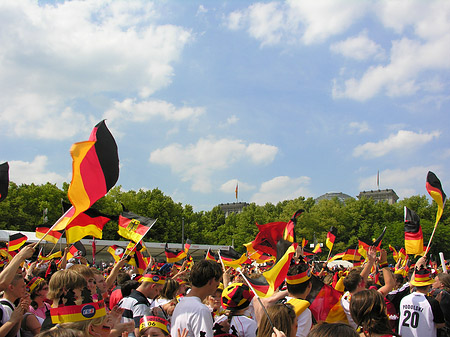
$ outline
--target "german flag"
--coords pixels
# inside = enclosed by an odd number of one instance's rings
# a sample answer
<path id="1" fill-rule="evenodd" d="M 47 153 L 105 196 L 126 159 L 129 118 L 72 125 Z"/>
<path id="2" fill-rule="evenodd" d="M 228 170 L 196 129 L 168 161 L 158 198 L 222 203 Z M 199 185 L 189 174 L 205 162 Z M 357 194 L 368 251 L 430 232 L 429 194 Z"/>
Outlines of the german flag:
<path id="1" fill-rule="evenodd" d="M 131 212 L 123 212 L 119 217 L 119 221 L 118 234 L 123 237 L 133 241 L 137 243 L 141 241 L 157 220 L 135 214 Z"/>
<path id="2" fill-rule="evenodd" d="M 418 215 L 413 211 L 409 209 L 405 205 L 404 210 L 404 218 L 405 240 L 405 246 L 406 254 L 423 254 L 423 235 L 422 230 L 420 224 L 420 219 Z"/>
<path id="3" fill-rule="evenodd" d="M 86 255 L 86 250 L 83 244 L 79 241 L 72 244 L 67 255 L 67 260 L 72 259 L 70 258 L 75 258 Z"/>
<path id="4" fill-rule="evenodd" d="M 45 235 L 45 240 L 56 244 L 59 240 L 61 237 L 63 233 L 58 231 L 53 230 L 49 231 L 51 227 L 52 226 L 42 225 L 40 227 L 36 227 L 36 229 L 35 233 L 37 238 L 40 239 L 44 237 Z"/>
<path id="5" fill-rule="evenodd" d="M 118 179 L 119 175 L 119 162 L 117 145 L 112 135 L 106 126 L 104 119 L 95 126 L 90 136 L 88 141 L 73 144 L 70 152 L 73 159 L 73 167 L 72 180 L 68 192 L 69 199 L 75 210 L 71 218 L 60 222 L 55 226 L 54 230 L 62 230 L 77 216 L 91 207 L 96 201 L 102 197 L 114 186 Z"/>
<path id="6" fill-rule="evenodd" d="M 184 250 L 186 254 L 187 254 L 192 243 L 193 242 L 189 239 L 187 239 L 185 244 L 184 245 Z"/>
<path id="7" fill-rule="evenodd" d="M 4 162 L 6 163 L 0 164 L 0 202 L 2 201 L 7 197 L 9 185 L 9 166 L 8 162 Z"/>
<path id="8" fill-rule="evenodd" d="M 212 255 L 211 251 L 209 247 L 208 250 L 206 254 L 205 259 L 208 260 L 217 262 L 218 260 L 218 256 L 216 259 L 216 257 L 213 253 Z"/>
<path id="9" fill-rule="evenodd" d="M 292 243 L 282 239 L 277 244 L 278 255 L 277 253 L 277 260 L 273 267 L 263 273 L 263 274 L 256 278 L 247 278 L 247 280 L 252 286 L 259 297 L 270 297 L 276 289 L 278 289 L 285 279 L 293 256 L 297 247 L 297 243 Z"/>
<path id="10" fill-rule="evenodd" d="M 87 236 L 92 236 L 99 239 L 102 239 L 102 233 L 104 225 L 111 220 L 111 217 L 104 214 L 93 208 L 90 208 L 80 214 L 70 221 L 66 228 L 66 237 L 67 243 L 73 243 L 78 241 Z M 65 203 L 64 207 L 68 209 L 70 208 L 70 205 Z"/>
<path id="11" fill-rule="evenodd" d="M 128 255 L 134 255 L 136 251 L 142 252 L 146 250 L 146 249 L 142 240 L 138 243 L 136 243 L 132 241 L 129 242 L 126 248 L 125 254 Z"/>
<path id="12" fill-rule="evenodd" d="M 311 303 L 309 308 L 317 322 L 322 322 L 324 321 L 329 323 L 338 322 L 348 322 L 344 311 L 340 303 L 340 298 L 343 294 L 330 286 L 324 283 L 319 279 L 313 275 L 311 277 L 312 287 L 310 292 L 306 299 Z"/>
<path id="13" fill-rule="evenodd" d="M 116 262 L 120 261 L 123 256 L 125 249 L 122 247 L 115 245 L 111 245 L 113 246 L 108 247 L 107 251 L 111 254 L 115 261 Z"/>
<path id="14" fill-rule="evenodd" d="M 314 254 L 316 254 L 322 252 L 320 245 L 320 243 L 317 243 L 312 252 Z"/>
<path id="15" fill-rule="evenodd" d="M 393 246 L 389 244 L 389 249 L 392 251 L 394 260 L 396 261 L 394 262 L 397 262 L 399 257 L 398 254 L 397 249 Z"/>
<path id="16" fill-rule="evenodd" d="M 8 252 L 15 251 L 19 249 L 27 240 L 28 239 L 27 236 L 24 235 L 20 233 L 17 233 L 9 236 L 8 248 Z"/>
<path id="17" fill-rule="evenodd" d="M 295 233 L 295 226 L 297 222 L 297 218 L 305 211 L 303 209 L 299 209 L 301 210 L 296 211 L 288 223 L 287 223 L 283 233 L 283 239 L 287 241 L 294 242 L 296 242 Z"/>
<path id="18" fill-rule="evenodd" d="M 386 227 L 385 227 L 380 235 L 375 241 L 371 242 L 366 241 L 362 239 L 359 239 L 358 242 L 359 247 L 358 250 L 363 257 L 366 258 L 367 256 L 367 251 L 370 245 L 376 247 L 376 249 L 378 252 L 381 248 L 381 244 L 386 231 Z"/>
<path id="19" fill-rule="evenodd" d="M 304 248 L 308 242 L 309 241 L 304 238 L 302 238 L 301 247 Z"/>
<path id="20" fill-rule="evenodd" d="M 56 252 L 48 256 L 42 256 L 42 255 L 38 257 L 38 259 L 44 261 L 48 261 L 53 259 L 62 257 L 62 253 L 63 252 L 59 251 L 57 252 Z"/>
<path id="21" fill-rule="evenodd" d="M 188 255 L 183 251 L 175 251 L 168 248 L 168 244 L 166 242 L 165 248 L 165 252 L 167 263 L 174 263 L 179 261 L 185 258 Z"/>
<path id="22" fill-rule="evenodd" d="M 134 259 L 136 263 L 136 267 L 139 273 L 140 274 L 144 274 L 144 273 L 147 268 L 149 262 L 147 258 L 144 257 L 141 252 L 137 250 L 136 253 L 135 255 L 134 253 Z"/>
<path id="23" fill-rule="evenodd" d="M 351 261 L 360 261 L 361 257 L 362 257 L 358 250 L 353 247 L 349 247 L 345 249 L 344 252 L 336 254 L 329 260 L 329 262 L 340 259 L 342 260 Z"/>
<path id="24" fill-rule="evenodd" d="M 249 263 L 253 262 L 249 259 L 248 259 L 246 254 L 245 253 L 241 255 L 232 248 L 230 246 L 229 250 L 224 250 L 220 249 L 219 252 L 219 257 L 222 261 L 225 266 L 229 266 L 235 268 L 235 269 L 241 266 L 245 263 Z"/>
<path id="25" fill-rule="evenodd" d="M 433 172 L 429 171 L 427 175 L 426 188 L 431 197 L 432 197 L 437 204 L 438 206 L 438 210 L 437 212 L 435 225 L 436 227 L 442 215 L 446 200 L 446 195 L 443 190 L 440 180 L 437 177 Z"/>
<path id="26" fill-rule="evenodd" d="M 333 226 L 332 226 L 327 234 L 326 244 L 327 248 L 331 251 L 333 247 L 337 233 L 337 228 L 336 228 Z"/>

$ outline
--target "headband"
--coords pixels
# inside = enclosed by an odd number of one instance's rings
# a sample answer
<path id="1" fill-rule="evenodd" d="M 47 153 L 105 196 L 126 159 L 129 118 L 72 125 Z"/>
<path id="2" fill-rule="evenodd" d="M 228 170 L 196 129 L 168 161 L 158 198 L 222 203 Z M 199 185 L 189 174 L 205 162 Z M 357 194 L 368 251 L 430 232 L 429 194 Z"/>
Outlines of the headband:
<path id="1" fill-rule="evenodd" d="M 170 323 L 166 320 L 162 318 L 155 316 L 143 316 L 140 321 L 139 331 L 140 330 L 141 331 L 146 328 L 153 327 L 159 328 L 160 329 L 164 331 L 168 334 L 170 333 L 169 331 Z"/>
<path id="2" fill-rule="evenodd" d="M 311 278 L 311 271 L 309 267 L 307 270 L 299 274 L 293 275 L 289 275 L 286 277 L 286 281 L 287 283 L 292 285 L 299 284 L 303 283 L 307 281 Z"/>

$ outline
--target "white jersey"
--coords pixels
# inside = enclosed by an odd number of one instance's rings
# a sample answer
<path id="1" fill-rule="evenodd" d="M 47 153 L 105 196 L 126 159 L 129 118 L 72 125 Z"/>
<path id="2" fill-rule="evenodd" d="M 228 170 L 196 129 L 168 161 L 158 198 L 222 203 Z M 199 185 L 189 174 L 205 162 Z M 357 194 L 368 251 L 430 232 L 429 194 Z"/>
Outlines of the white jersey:
<path id="1" fill-rule="evenodd" d="M 415 292 L 403 298 L 400 303 L 400 309 L 399 328 L 398 333 L 403 337 L 436 337 L 437 333 L 435 322 L 439 324 L 443 317 L 442 312 L 437 301 L 431 298 L 427 298 L 423 293 Z"/>

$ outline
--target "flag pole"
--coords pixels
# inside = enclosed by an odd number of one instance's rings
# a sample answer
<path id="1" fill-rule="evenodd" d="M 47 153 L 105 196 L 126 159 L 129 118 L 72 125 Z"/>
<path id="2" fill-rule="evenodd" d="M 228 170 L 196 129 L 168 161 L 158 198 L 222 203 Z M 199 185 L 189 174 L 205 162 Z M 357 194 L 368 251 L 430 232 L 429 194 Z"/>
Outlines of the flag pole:
<path id="1" fill-rule="evenodd" d="M 225 266 L 224 264 L 220 253 L 220 249 L 219 248 L 218 253 L 219 259 L 222 266 L 224 273 L 226 269 L 225 270 Z"/>
<path id="2" fill-rule="evenodd" d="M 33 245 L 33 248 L 36 248 L 44 239 L 64 218 L 73 208 L 73 206 L 71 206 L 52 226 L 43 236 L 38 242 Z"/>
<path id="3" fill-rule="evenodd" d="M 425 252 L 424 256 L 426 256 L 429 250 L 431 243 L 431 242 L 433 238 L 437 227 L 437 222 L 436 225 L 435 225 L 429 241 Z"/>
<path id="4" fill-rule="evenodd" d="M 261 300 L 259 296 L 250 283 L 247 278 L 243 273 L 241 267 L 238 267 L 236 270 L 238 271 L 245 281 L 249 287 L 253 292 L 257 299 L 263 309 L 268 320 L 273 330 L 274 326 L 274 325 L 269 315 L 268 314 L 267 310 Z"/>
<path id="5" fill-rule="evenodd" d="M 331 253 L 333 246 L 334 248 L 334 243 L 333 245 L 329 251 L 328 256 L 326 261 L 328 261 L 330 258 Z"/>

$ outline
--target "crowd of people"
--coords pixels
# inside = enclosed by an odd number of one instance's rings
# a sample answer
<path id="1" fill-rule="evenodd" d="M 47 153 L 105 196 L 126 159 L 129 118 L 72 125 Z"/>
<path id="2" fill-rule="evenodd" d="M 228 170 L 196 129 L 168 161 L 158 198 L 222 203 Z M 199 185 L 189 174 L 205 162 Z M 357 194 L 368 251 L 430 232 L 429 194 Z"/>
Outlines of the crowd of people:
<path id="1" fill-rule="evenodd" d="M 405 277 L 404 271 L 387 264 L 387 252 L 370 247 L 364 264 L 360 267 L 344 268 L 328 268 L 326 263 L 312 263 L 298 253 L 291 261 L 283 284 L 269 297 L 257 296 L 248 279 L 254 279 L 263 271 L 256 266 L 239 270 L 228 268 L 219 262 L 206 259 L 179 265 L 175 264 L 153 263 L 142 273 L 127 264 L 126 260 L 120 260 L 110 268 L 101 269 L 89 265 L 85 258 L 66 261 L 68 248 L 59 261 L 31 261 L 35 249 L 31 246 L 25 246 L 0 271 L 0 289 L 2 296 L 0 303 L 0 337 L 70 337 L 75 336 L 98 337 L 163 337 L 167 336 L 190 337 L 237 336 L 241 337 L 362 336 L 368 337 L 389 336 L 438 336 L 450 336 L 450 277 L 446 270 L 430 264 L 425 257 L 420 257 Z M 334 315 L 329 315 L 330 319 L 320 320 L 314 315 L 318 305 L 328 308 L 326 296 L 312 311 L 312 296 L 315 279 L 343 294 L 334 309 Z"/>

